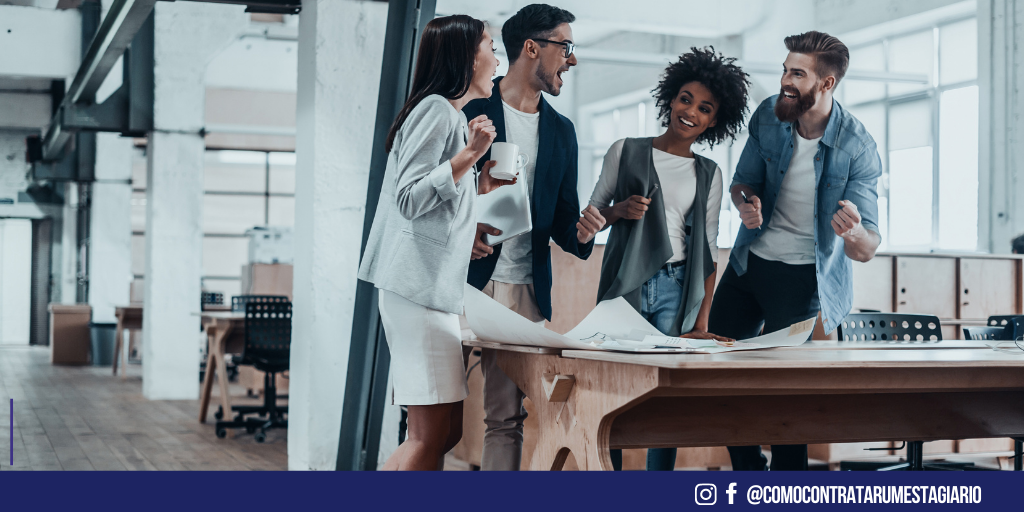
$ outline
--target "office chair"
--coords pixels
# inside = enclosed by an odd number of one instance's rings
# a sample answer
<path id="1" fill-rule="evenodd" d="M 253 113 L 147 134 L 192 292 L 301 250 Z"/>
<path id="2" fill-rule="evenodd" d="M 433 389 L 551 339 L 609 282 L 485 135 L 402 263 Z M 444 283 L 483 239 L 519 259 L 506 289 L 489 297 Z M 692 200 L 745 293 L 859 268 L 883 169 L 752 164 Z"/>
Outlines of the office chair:
<path id="1" fill-rule="evenodd" d="M 246 312 L 246 305 L 251 301 L 265 301 L 269 299 L 275 301 L 283 301 L 287 302 L 290 300 L 287 296 L 273 295 L 241 295 L 237 296 L 233 296 L 231 300 L 231 312 Z"/>
<path id="2" fill-rule="evenodd" d="M 1005 327 L 1007 330 L 1007 340 L 1015 340 L 1024 337 L 1024 315 L 993 315 L 988 318 L 987 324 L 991 327 Z"/>
<path id="3" fill-rule="evenodd" d="M 1007 336 L 1006 333 L 1008 329 L 1005 327 L 964 327 L 963 331 L 965 339 L 970 340 L 975 340 L 979 341 L 984 340 L 1007 340 L 1012 338 Z"/>
<path id="4" fill-rule="evenodd" d="M 1024 315 L 994 315 L 989 317 L 987 322 L 989 327 L 1003 327 L 1005 331 L 1003 338 L 992 338 L 994 339 L 1013 340 L 1015 341 L 1024 338 Z M 1020 471 L 1024 470 L 1024 437 L 1019 438 L 1013 438 L 1014 442 L 1014 471 Z"/>
<path id="5" fill-rule="evenodd" d="M 287 428 L 287 406 L 278 406 L 277 401 L 276 374 L 288 370 L 289 364 L 291 336 L 292 304 L 286 297 L 262 296 L 245 296 L 245 343 L 241 364 L 249 364 L 264 372 L 264 404 L 257 406 L 232 406 L 232 411 L 237 413 L 232 421 L 216 421 L 216 434 L 218 438 L 226 437 L 226 428 L 245 428 L 248 433 L 255 433 L 255 440 L 259 443 L 266 441 L 266 430 L 274 428 Z M 247 413 L 260 416 L 246 418 Z M 233 297 L 233 304 L 241 297 Z M 224 414 L 218 410 L 219 418 Z"/>
<path id="6" fill-rule="evenodd" d="M 897 314 L 887 313 L 855 313 L 847 316 L 839 326 L 838 337 L 840 342 L 847 341 L 869 341 L 889 344 L 937 342 L 942 340 L 941 326 L 937 316 L 927 315 Z"/>
<path id="7" fill-rule="evenodd" d="M 898 344 L 935 343 L 942 340 L 941 325 L 937 316 L 927 315 L 880 313 L 858 313 L 849 315 L 840 323 L 838 335 L 840 343 L 848 341 L 871 342 L 882 344 Z M 923 463 L 923 441 L 906 441 L 907 456 L 906 461 L 894 464 L 890 462 L 840 461 L 840 469 L 844 471 L 885 471 L 902 470 L 909 471 L 932 470 L 956 470 L 975 469 L 973 462 L 957 462 Z"/>
<path id="8" fill-rule="evenodd" d="M 210 305 L 223 305 L 224 301 L 224 294 L 220 292 L 210 292 L 203 291 L 201 294 L 201 305 L 205 310 L 205 306 Z"/>

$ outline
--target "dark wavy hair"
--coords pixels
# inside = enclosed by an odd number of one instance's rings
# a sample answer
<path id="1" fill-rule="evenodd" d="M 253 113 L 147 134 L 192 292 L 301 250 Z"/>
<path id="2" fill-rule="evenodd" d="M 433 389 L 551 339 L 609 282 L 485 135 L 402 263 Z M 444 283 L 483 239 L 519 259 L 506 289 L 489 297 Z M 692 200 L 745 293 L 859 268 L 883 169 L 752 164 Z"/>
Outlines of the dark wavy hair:
<path id="1" fill-rule="evenodd" d="M 426 26 L 420 40 L 413 81 L 409 97 L 390 128 L 385 146 L 387 152 L 391 151 L 397 133 L 412 110 L 427 96 L 437 94 L 449 99 L 457 99 L 463 97 L 468 91 L 472 83 L 475 60 L 479 45 L 485 33 L 485 26 L 484 22 L 466 15 L 454 15 L 432 19 Z"/>
<path id="2" fill-rule="evenodd" d="M 696 140 L 697 143 L 706 143 L 712 147 L 729 139 L 735 139 L 736 134 L 742 129 L 748 108 L 749 75 L 734 63 L 736 58 L 727 58 L 710 47 L 702 49 L 692 47 L 690 52 L 680 56 L 679 60 L 666 68 L 657 87 L 652 90 L 663 126 L 669 127 L 672 103 L 684 85 L 691 82 L 698 82 L 705 86 L 714 96 L 718 103 L 716 117 L 717 123 L 703 132 Z"/>
<path id="3" fill-rule="evenodd" d="M 574 22 L 576 18 L 571 12 L 560 8 L 545 4 L 532 4 L 524 7 L 506 21 L 502 27 L 502 39 L 510 66 L 519 58 L 526 40 L 537 38 L 546 38 L 561 24 Z M 548 43 L 538 42 L 539 46 L 546 47 Z"/>

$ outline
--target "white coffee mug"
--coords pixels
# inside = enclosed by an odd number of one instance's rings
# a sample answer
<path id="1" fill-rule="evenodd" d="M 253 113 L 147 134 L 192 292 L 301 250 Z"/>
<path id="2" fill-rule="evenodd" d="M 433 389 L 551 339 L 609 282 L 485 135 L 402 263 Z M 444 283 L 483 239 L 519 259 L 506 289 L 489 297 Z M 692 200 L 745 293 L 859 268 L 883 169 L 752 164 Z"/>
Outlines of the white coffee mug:
<path id="1" fill-rule="evenodd" d="M 512 180 L 525 168 L 529 160 L 527 156 L 521 153 L 518 145 L 512 143 L 502 142 L 496 142 L 491 145 L 491 159 L 497 163 L 490 169 L 490 173 L 493 178 L 505 180 Z"/>

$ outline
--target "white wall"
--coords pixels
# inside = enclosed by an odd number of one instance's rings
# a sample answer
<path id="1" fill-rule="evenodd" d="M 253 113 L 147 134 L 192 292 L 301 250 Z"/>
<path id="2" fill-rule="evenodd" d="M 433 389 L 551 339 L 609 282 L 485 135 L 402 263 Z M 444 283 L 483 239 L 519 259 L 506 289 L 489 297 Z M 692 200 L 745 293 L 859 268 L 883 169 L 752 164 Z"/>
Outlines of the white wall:
<path id="1" fill-rule="evenodd" d="M 0 75 L 27 77 L 40 77 L 57 79 L 70 77 L 77 71 L 81 54 L 81 16 L 77 9 L 60 10 L 4 5 L 0 5 L 0 49 Z"/>
<path id="2" fill-rule="evenodd" d="M 26 219 L 0 219 L 0 344 L 28 345 L 30 332 L 30 315 L 32 234 L 31 221 Z"/>
<path id="3" fill-rule="evenodd" d="M 1010 240 L 1024 232 L 1024 142 L 1024 2 L 1012 0 L 979 0 L 979 78 L 980 100 L 979 139 L 979 218 L 979 249 L 997 253 L 1010 253 Z"/>

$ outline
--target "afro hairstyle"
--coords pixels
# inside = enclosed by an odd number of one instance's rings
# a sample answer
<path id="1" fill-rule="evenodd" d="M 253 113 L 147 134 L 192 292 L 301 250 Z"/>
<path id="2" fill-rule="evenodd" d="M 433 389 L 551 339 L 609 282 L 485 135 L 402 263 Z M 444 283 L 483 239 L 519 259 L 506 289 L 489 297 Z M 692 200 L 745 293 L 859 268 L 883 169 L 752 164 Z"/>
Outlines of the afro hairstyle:
<path id="1" fill-rule="evenodd" d="M 678 61 L 669 65 L 664 72 L 656 88 L 652 90 L 663 126 L 669 127 L 673 100 L 677 97 L 681 88 L 687 83 L 698 82 L 705 86 L 714 96 L 718 103 L 715 126 L 709 127 L 696 139 L 696 143 L 707 143 L 711 148 L 727 139 L 735 139 L 736 134 L 742 129 L 748 108 L 749 75 L 735 64 L 735 58 L 727 58 L 710 47 L 702 49 L 692 47 L 690 52 L 681 55 Z"/>

